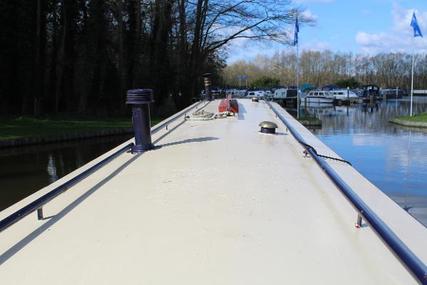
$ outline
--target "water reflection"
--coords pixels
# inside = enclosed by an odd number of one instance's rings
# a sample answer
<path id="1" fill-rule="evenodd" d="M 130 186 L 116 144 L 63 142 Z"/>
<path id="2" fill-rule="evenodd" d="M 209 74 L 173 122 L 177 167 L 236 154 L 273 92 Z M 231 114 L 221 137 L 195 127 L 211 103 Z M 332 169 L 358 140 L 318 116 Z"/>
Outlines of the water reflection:
<path id="1" fill-rule="evenodd" d="M 63 143 L 39 145 L 35 146 L 13 148 L 0 150 L 0 211 L 62 177 L 130 138 L 130 135 L 124 136 L 116 136 Z"/>
<path id="2" fill-rule="evenodd" d="M 58 175 L 57 175 L 55 159 L 52 155 L 53 154 L 49 154 L 49 158 L 47 168 L 47 172 L 49 176 L 49 182 L 52 183 L 58 180 Z"/>
<path id="3" fill-rule="evenodd" d="M 427 179 L 425 175 L 427 171 L 427 129 L 406 128 L 389 123 L 390 119 L 400 115 L 405 115 L 409 113 L 409 99 L 383 101 L 372 105 L 366 104 L 351 106 L 302 106 L 301 115 L 306 116 L 314 116 L 322 120 L 322 128 L 311 131 L 344 158 L 352 163 L 356 169 L 425 225 L 427 225 Z M 419 113 L 427 111 L 427 98 L 415 98 L 414 112 Z"/>

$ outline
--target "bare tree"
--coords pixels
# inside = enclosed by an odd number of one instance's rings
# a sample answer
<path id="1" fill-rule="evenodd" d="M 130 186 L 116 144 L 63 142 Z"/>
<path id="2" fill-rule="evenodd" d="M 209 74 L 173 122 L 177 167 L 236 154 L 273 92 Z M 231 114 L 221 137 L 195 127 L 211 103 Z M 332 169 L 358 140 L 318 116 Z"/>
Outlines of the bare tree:
<path id="1" fill-rule="evenodd" d="M 384 88 L 409 88 L 410 78 L 411 56 L 407 54 L 401 53 L 378 54 L 373 56 L 363 55 L 354 55 L 350 53 L 336 53 L 329 51 L 305 51 L 301 54 L 300 67 L 302 75 L 302 82 L 311 84 L 320 87 L 327 84 L 335 83 L 341 80 L 353 78 L 362 84 L 376 84 Z M 271 57 L 260 57 L 248 62 L 238 62 L 229 66 L 224 70 L 223 75 L 227 84 L 236 86 L 236 78 L 238 74 L 247 74 L 251 73 L 250 81 L 256 80 L 263 76 L 267 75 L 272 78 L 279 78 L 282 85 L 295 85 L 295 73 L 296 57 L 293 51 L 286 51 Z M 415 82 L 416 88 L 427 88 L 423 84 L 427 76 L 427 59 L 426 55 L 418 55 L 415 68 Z"/>

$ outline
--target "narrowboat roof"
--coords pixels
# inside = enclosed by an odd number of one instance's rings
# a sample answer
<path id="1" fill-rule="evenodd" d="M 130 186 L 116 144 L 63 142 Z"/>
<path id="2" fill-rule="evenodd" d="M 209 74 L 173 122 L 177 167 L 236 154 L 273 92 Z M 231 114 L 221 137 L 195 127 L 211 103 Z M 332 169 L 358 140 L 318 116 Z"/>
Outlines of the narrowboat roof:
<path id="1" fill-rule="evenodd" d="M 243 99 L 239 101 L 239 112 L 236 116 L 211 120 L 177 120 L 153 135 L 153 140 L 157 148 L 139 155 L 124 152 L 44 207 L 45 220 L 37 220 L 36 214 L 30 215 L 0 233 L 0 279 L 3 284 L 163 284 L 315 284 L 418 284 L 416 280 L 389 249 L 370 226 L 355 227 L 356 211 L 312 158 L 303 153 L 304 149 L 265 101 L 255 102 Z M 348 164 L 335 160 L 326 161 L 399 237 L 422 262 L 427 262 L 427 229 L 414 219 Z M 113 150 L 0 213 L 1 220 L 105 158 Z M 338 156 L 276 104 L 271 107 L 287 119 L 304 139 L 321 154 L 339 158 Z M 278 125 L 277 134 L 260 134 L 258 124 L 263 121 L 271 121 Z M 203 109 L 209 112 L 216 112 L 219 101 L 211 101 Z"/>

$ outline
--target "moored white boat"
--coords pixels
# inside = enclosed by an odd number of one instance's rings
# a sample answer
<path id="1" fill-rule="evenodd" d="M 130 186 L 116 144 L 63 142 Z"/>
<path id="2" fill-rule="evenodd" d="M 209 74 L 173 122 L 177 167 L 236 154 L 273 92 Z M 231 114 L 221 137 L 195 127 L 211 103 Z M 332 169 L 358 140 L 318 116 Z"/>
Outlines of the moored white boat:
<path id="1" fill-rule="evenodd" d="M 328 92 L 333 96 L 335 100 L 343 101 L 347 101 L 354 102 L 358 101 L 359 97 L 356 93 L 350 90 L 343 89 L 340 89 L 336 90 L 332 90 Z"/>
<path id="2" fill-rule="evenodd" d="M 304 101 L 307 103 L 311 103 L 320 104 L 318 103 L 327 104 L 331 104 L 334 102 L 334 98 L 329 92 L 329 91 L 318 90 L 314 90 L 312 91 L 311 91 L 305 96 Z"/>

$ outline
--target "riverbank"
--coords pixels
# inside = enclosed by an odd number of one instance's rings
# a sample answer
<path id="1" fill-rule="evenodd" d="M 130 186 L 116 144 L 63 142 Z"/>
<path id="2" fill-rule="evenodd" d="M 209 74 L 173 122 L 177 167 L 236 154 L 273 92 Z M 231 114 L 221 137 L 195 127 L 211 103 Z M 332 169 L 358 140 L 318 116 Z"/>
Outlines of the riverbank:
<path id="1" fill-rule="evenodd" d="M 418 114 L 411 116 L 402 116 L 391 119 L 390 122 L 396 124 L 404 126 L 411 127 L 427 128 L 427 113 L 420 113 L 422 114 Z"/>
<path id="2" fill-rule="evenodd" d="M 0 120 L 0 148 L 24 145 L 56 142 L 96 137 L 131 133 L 131 121 L 129 118 L 107 119 L 43 119 L 27 117 L 21 117 L 17 118 Z M 153 120 L 154 124 L 160 120 Z"/>

